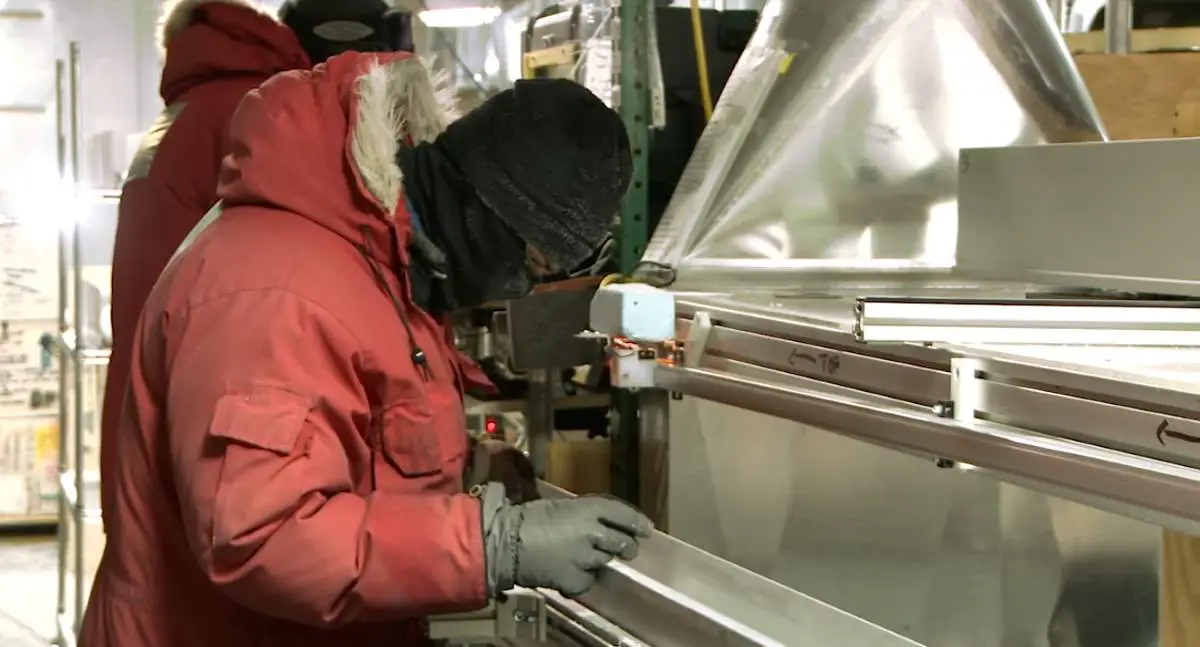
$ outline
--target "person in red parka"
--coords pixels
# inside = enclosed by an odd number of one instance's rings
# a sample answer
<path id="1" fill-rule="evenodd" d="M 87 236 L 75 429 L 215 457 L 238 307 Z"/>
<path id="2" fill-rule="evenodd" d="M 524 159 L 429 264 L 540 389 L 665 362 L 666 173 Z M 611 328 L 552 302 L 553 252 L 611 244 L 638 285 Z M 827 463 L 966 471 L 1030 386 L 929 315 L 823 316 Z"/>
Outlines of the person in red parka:
<path id="1" fill-rule="evenodd" d="M 538 277 L 580 266 L 602 244 L 631 178 L 630 142 L 620 118 L 584 87 L 563 79 L 523 80 L 455 120 L 422 61 L 408 54 L 346 53 L 312 69 L 279 74 L 246 96 L 234 117 L 219 182 L 220 214 L 191 235 L 156 283 L 137 325 L 126 409 L 117 434 L 114 504 L 105 511 L 110 530 L 81 630 L 79 647 L 411 647 L 428 645 L 425 617 L 479 608 L 513 586 L 550 588 L 572 596 L 589 590 L 599 569 L 614 558 L 631 559 L 653 526 L 638 510 L 615 499 L 598 496 L 511 503 L 501 483 L 468 488 L 463 478 L 470 453 L 462 401 L 466 373 L 442 319 L 449 311 L 528 293 Z"/>
<path id="2" fill-rule="evenodd" d="M 292 0 L 281 8 L 282 23 L 247 0 L 175 0 L 165 5 L 159 27 L 159 47 L 165 58 L 160 90 L 166 109 L 145 136 L 129 168 L 122 191 L 113 257 L 112 288 L 112 349 L 101 420 L 101 509 L 112 505 L 113 437 L 122 411 L 135 326 L 147 296 L 172 254 L 216 200 L 217 175 L 222 157 L 228 152 L 227 131 L 232 114 L 245 94 L 278 72 L 309 67 L 340 51 L 384 51 L 410 46 L 407 17 L 392 10 L 384 0 Z"/>

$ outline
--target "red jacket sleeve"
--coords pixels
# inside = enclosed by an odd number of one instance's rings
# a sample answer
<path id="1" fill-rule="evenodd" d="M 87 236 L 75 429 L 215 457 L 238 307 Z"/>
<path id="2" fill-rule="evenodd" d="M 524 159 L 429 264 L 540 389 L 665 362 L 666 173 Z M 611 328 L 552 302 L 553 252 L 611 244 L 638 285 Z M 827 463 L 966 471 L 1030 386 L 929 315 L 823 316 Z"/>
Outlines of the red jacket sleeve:
<path id="1" fill-rule="evenodd" d="M 331 626 L 352 621 L 395 620 L 480 607 L 487 603 L 479 502 L 467 495 L 401 494 L 356 490 L 355 484 L 371 466 L 363 431 L 370 421 L 370 407 L 356 371 L 358 343 L 347 328 L 320 306 L 284 289 L 237 292 L 196 306 L 168 330 L 168 348 L 175 347 L 166 397 L 169 445 L 184 522 L 193 552 L 210 581 L 237 602 L 257 612 L 315 626 Z"/>

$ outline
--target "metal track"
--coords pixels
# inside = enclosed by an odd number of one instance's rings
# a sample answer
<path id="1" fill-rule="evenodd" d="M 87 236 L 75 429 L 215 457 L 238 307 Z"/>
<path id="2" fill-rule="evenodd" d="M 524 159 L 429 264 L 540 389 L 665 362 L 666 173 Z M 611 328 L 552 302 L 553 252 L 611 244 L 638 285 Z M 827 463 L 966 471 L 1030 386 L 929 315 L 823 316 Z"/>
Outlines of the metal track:
<path id="1" fill-rule="evenodd" d="M 917 643 L 742 568 L 659 532 L 642 543 L 639 557 L 631 563 L 612 562 L 601 574 L 594 589 L 574 601 L 547 593 L 551 640 L 563 644 L 621 647 L 785 647 L 789 646 L 920 647 Z M 543 483 L 543 492 L 550 497 L 571 496 Z"/>

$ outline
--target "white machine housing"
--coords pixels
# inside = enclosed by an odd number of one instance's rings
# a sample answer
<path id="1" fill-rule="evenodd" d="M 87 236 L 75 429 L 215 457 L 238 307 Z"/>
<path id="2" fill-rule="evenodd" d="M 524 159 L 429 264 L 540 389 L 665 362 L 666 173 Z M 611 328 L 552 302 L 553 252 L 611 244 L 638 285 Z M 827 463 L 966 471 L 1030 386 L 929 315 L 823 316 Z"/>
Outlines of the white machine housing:
<path id="1" fill-rule="evenodd" d="M 648 285 L 635 283 L 621 283 L 601 287 L 596 292 L 590 305 L 590 323 L 593 330 L 611 338 L 623 338 L 642 343 L 657 343 L 673 339 L 676 335 L 675 322 L 675 298 L 673 293 Z"/>
<path id="2" fill-rule="evenodd" d="M 654 387 L 654 371 L 660 356 L 655 346 L 673 340 L 676 335 L 675 295 L 670 292 L 644 284 L 629 283 L 603 286 L 596 291 L 590 306 L 590 324 L 594 334 L 607 339 L 612 386 L 628 389 Z"/>

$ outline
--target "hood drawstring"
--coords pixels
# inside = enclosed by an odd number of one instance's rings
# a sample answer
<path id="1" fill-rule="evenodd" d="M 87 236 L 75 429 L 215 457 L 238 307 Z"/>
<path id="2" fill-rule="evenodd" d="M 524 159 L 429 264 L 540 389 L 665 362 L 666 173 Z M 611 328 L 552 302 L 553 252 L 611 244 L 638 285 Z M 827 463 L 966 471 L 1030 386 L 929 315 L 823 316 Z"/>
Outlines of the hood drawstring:
<path id="1" fill-rule="evenodd" d="M 417 341 L 404 307 L 388 283 L 377 261 L 370 253 L 369 245 L 370 237 L 370 230 L 368 226 L 364 225 L 359 228 L 363 236 L 363 243 L 356 246 L 370 268 L 378 286 L 387 295 L 405 330 L 409 340 L 411 359 L 425 381 L 430 381 L 433 376 L 425 353 Z"/>

